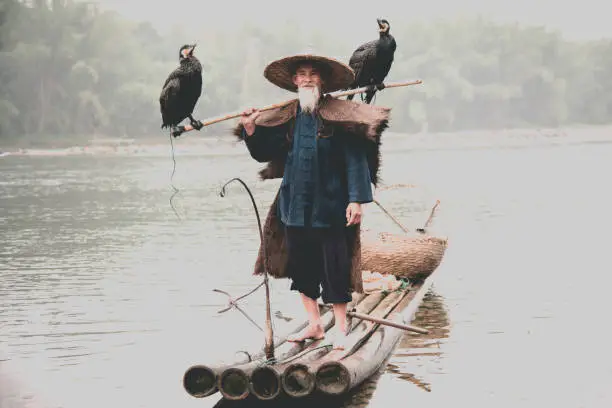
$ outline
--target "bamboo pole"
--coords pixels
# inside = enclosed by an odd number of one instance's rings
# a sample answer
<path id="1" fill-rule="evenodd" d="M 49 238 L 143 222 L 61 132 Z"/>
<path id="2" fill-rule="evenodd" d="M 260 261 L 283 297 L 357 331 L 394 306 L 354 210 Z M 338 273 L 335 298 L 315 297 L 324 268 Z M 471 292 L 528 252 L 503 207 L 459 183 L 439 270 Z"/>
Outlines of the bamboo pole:
<path id="1" fill-rule="evenodd" d="M 353 317 L 383 325 L 398 328 L 403 330 L 408 331 L 414 332 L 422 334 L 429 334 L 429 331 L 418 327 L 404 324 L 397 323 L 390 320 L 377 318 L 364 314 L 356 312 L 351 311 L 346 313 L 348 317 Z"/>
<path id="2" fill-rule="evenodd" d="M 198 122 L 204 127 L 228 120 L 241 117 L 243 111 L 230 113 L 221 116 L 207 119 Z M 421 84 L 423 80 L 417 79 L 408 81 L 394 82 L 384 84 L 374 85 L 382 90 L 382 89 L 402 87 Z M 372 86 L 367 86 L 350 90 L 342 91 L 337 91 L 325 94 L 335 98 L 362 93 L 366 92 Z M 259 111 L 265 111 L 280 108 L 286 106 L 295 101 L 294 99 L 278 103 L 277 103 L 260 108 Z M 172 136 L 177 137 L 186 132 L 194 130 L 194 127 L 190 124 L 179 126 L 173 131 Z"/>
<path id="3" fill-rule="evenodd" d="M 423 227 L 419 228 L 416 229 L 417 232 L 421 233 L 425 233 L 426 231 L 426 229 L 430 224 L 433 218 L 435 211 L 439 205 L 440 204 L 440 200 L 436 200 L 436 202 L 432 209 L 428 218 Z"/>
<path id="4" fill-rule="evenodd" d="M 402 229 L 405 233 L 409 233 L 409 230 L 390 213 L 382 206 L 378 200 L 374 199 L 373 202 L 388 216 L 389 216 L 392 221 Z"/>

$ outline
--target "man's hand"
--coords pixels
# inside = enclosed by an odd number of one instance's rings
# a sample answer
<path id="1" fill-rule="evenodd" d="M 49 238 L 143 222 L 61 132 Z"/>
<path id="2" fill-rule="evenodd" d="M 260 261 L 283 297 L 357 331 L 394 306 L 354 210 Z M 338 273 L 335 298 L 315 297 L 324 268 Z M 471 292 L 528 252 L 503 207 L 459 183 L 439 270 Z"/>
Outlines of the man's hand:
<path id="1" fill-rule="evenodd" d="M 255 126 L 255 121 L 261 112 L 255 108 L 249 108 L 243 112 L 241 117 L 240 122 L 243 126 L 248 136 L 250 136 L 254 133 L 256 125 Z"/>
<path id="2" fill-rule="evenodd" d="M 362 213 L 361 204 L 352 202 L 348 205 L 346 210 L 347 226 L 359 224 L 362 218 Z"/>

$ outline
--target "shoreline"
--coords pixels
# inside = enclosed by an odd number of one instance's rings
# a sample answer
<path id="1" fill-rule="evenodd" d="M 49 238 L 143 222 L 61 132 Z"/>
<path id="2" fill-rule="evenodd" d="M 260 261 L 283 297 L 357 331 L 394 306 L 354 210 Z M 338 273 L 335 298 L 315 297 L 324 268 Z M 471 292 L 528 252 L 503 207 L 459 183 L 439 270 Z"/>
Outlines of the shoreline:
<path id="1" fill-rule="evenodd" d="M 232 134 L 225 134 L 189 137 L 189 135 L 172 139 L 172 146 L 169 138 L 156 137 L 128 138 L 111 138 L 107 137 L 81 138 L 74 140 L 59 140 L 54 143 L 0 144 L 0 157 L 15 156 L 85 156 L 90 155 L 101 156 L 159 156 L 166 156 L 170 154 L 173 146 L 175 155 L 229 155 L 240 154 L 243 150 L 240 142 Z M 394 150 L 413 150 L 510 147 L 521 147 L 574 144 L 579 143 L 603 143 L 612 142 L 612 125 L 602 125 L 600 126 L 578 126 L 554 128 L 533 128 L 486 130 L 428 133 L 403 133 L 388 131 L 384 133 L 381 149 L 385 150 L 390 144 Z"/>

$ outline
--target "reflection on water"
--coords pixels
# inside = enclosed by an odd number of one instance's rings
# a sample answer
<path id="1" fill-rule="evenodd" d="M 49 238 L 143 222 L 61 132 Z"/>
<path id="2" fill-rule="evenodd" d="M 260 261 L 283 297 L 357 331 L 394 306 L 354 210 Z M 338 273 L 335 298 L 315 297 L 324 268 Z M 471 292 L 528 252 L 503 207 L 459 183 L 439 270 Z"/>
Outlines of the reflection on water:
<path id="1" fill-rule="evenodd" d="M 431 288 L 424 297 L 421 305 L 415 316 L 412 324 L 429 330 L 429 334 L 425 335 L 408 332 L 403 338 L 387 367 L 387 371 L 394 374 L 398 378 L 408 381 L 427 392 L 431 392 L 431 384 L 421 377 L 413 372 L 415 368 L 424 367 L 431 369 L 440 363 L 444 340 L 450 336 L 450 324 L 443 297 L 438 294 Z"/>
<path id="2" fill-rule="evenodd" d="M 424 328 L 428 330 L 430 334 L 420 334 L 411 332 L 407 332 L 398 347 L 398 355 L 403 355 L 407 356 L 414 355 L 412 351 L 418 352 L 420 348 L 424 354 L 431 348 L 439 348 L 444 339 L 448 338 L 450 334 L 450 324 L 449 317 L 444 304 L 444 298 L 440 295 L 436 293 L 434 285 L 425 295 L 412 323 L 416 326 Z"/>
<path id="3" fill-rule="evenodd" d="M 263 344 L 263 335 L 236 310 L 218 314 L 228 300 L 211 289 L 223 289 L 236 296 L 247 292 L 261 281 L 251 274 L 259 237 L 250 199 L 238 184 L 230 185 L 225 199 L 218 196 L 222 183 L 238 175 L 250 185 L 263 215 L 279 183 L 257 181 L 260 164 L 246 158 L 243 145 L 226 146 L 224 153 L 178 154 L 174 183 L 180 190 L 174 201 L 182 219 L 177 220 L 169 204 L 172 162 L 167 148 L 167 156 L 7 156 L 0 159 L 0 348 L 5 357 L 0 366 L 0 393 L 19 389 L 15 398 L 34 407 L 213 407 L 219 398 L 193 399 L 182 390 L 181 379 L 186 367 Z M 491 139 L 469 138 L 467 145 L 454 138 L 452 149 L 441 139 L 395 136 L 384 143 L 383 183 L 406 186 L 377 192 L 377 199 L 410 229 L 423 225 L 436 198 L 442 202 L 433 224 L 433 232 L 449 236 L 449 248 L 440 271 L 414 322 L 431 330 L 430 336 L 407 335 L 376 380 L 365 384 L 343 404 L 381 408 L 391 405 L 448 406 L 464 400 L 475 406 L 516 407 L 609 407 L 612 400 L 607 312 L 611 307 L 607 227 L 612 224 L 612 196 L 608 191 L 612 143 L 582 143 L 578 134 L 565 146 L 558 137 L 554 145 L 543 139 L 521 140 L 521 148 L 506 148 Z M 285 280 L 272 282 L 272 312 L 304 320 L 303 308 Z M 397 232 L 397 227 L 375 206 L 367 206 L 364 225 Z M 263 323 L 264 298 L 261 290 L 240 302 L 252 317 Z M 292 323 L 275 317 L 276 331 Z"/>

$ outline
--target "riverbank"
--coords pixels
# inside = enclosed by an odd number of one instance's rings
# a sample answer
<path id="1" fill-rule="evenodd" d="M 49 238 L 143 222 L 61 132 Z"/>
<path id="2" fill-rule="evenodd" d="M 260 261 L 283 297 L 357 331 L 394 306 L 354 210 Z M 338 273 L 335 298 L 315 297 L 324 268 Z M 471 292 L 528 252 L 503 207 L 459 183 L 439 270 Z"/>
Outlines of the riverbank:
<path id="1" fill-rule="evenodd" d="M 171 140 L 167 137 L 114 138 L 101 137 L 73 139 L 54 139 L 53 144 L 46 138 L 46 142 L 38 144 L 30 142 L 24 145 L 0 144 L 0 156 L 55 156 L 92 155 L 131 156 L 135 155 L 156 156 L 166 156 L 174 150 L 174 155 L 230 155 L 242 153 L 244 148 L 229 132 L 205 135 L 193 132 Z M 612 142 L 612 126 L 576 126 L 572 127 L 549 129 L 513 129 L 468 131 L 441 133 L 425 133 L 407 134 L 388 131 L 384 133 L 382 150 L 391 143 L 394 150 L 465 149 L 494 148 L 514 148 L 572 144 L 579 143 L 605 143 Z"/>

